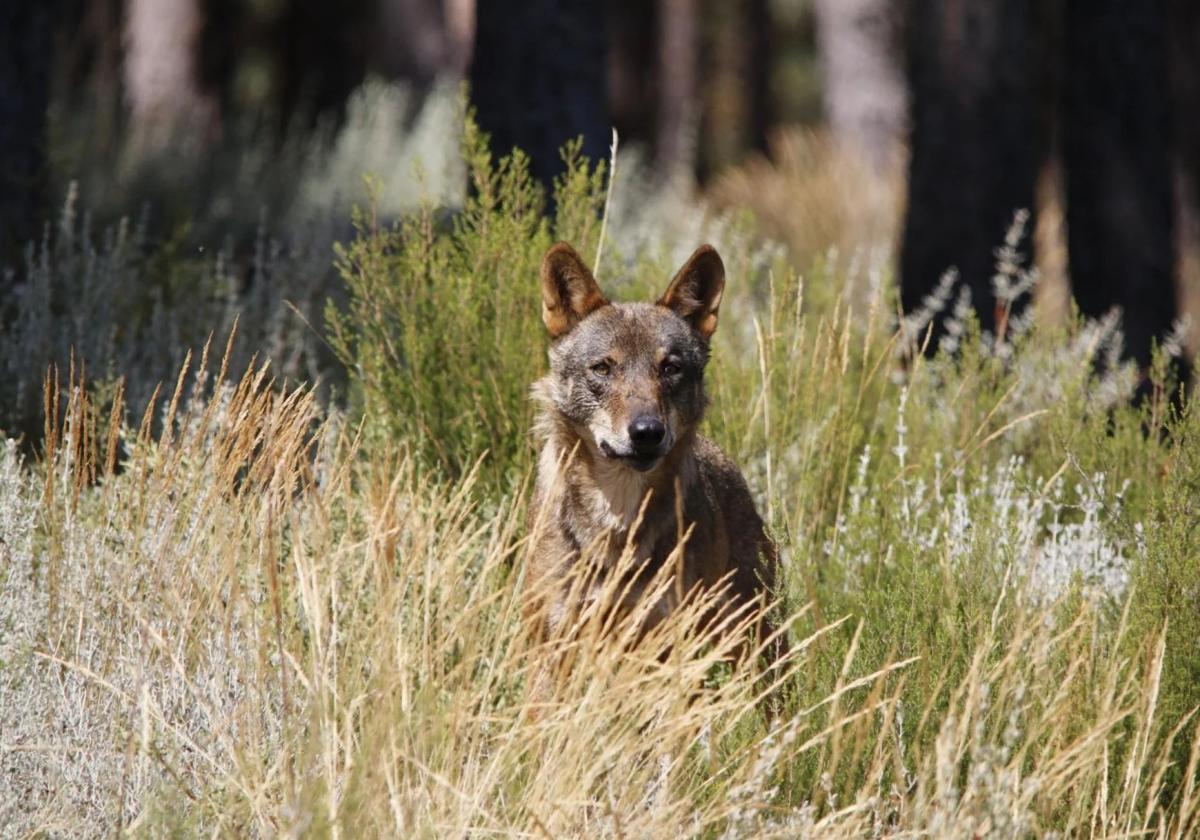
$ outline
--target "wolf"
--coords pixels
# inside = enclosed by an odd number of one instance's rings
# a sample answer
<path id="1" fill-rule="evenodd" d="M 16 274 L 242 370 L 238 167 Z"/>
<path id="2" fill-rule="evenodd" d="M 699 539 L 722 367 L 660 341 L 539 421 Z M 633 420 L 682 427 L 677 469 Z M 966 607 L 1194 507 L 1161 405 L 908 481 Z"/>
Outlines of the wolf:
<path id="1" fill-rule="evenodd" d="M 716 445 L 698 433 L 707 401 L 703 382 L 724 288 L 725 268 L 716 250 L 707 244 L 697 249 L 679 270 L 657 302 L 612 303 L 604 296 L 591 272 L 568 243 L 559 242 L 545 253 L 540 272 L 543 321 L 550 338 L 549 372 L 532 386 L 540 451 L 528 523 L 531 540 L 525 575 L 524 609 L 539 638 L 562 631 L 582 606 L 565 580 L 582 555 L 599 558 L 602 572 L 616 570 L 623 551 L 633 550 L 636 574 L 624 589 L 629 607 L 638 601 L 655 572 L 668 562 L 674 565 L 675 583 L 648 608 L 642 603 L 643 634 L 661 622 L 691 594 L 719 591 L 722 615 L 771 601 L 778 557 L 739 469 Z M 777 636 L 763 609 L 755 630 L 760 641 Z M 780 655 L 782 642 L 777 637 L 766 653 L 773 659 Z M 686 532 L 681 556 L 673 554 Z"/>

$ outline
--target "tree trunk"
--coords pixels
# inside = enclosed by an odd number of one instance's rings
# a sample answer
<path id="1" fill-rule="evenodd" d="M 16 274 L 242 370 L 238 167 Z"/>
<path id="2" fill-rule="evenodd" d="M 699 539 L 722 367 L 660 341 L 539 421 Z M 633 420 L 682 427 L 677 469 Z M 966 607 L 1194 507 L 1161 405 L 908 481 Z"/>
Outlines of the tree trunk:
<path id="1" fill-rule="evenodd" d="M 909 76 L 912 99 L 908 205 L 901 249 L 901 300 L 906 312 L 918 308 L 946 270 L 955 266 L 970 292 L 984 329 L 995 329 L 996 317 L 991 281 L 994 271 L 994 254 L 1018 209 L 1033 210 L 1036 175 L 1040 158 L 1034 85 L 1036 49 L 1030 26 L 1033 0 L 931 0 L 911 6 Z M 1028 261 L 1028 239 L 1021 247 Z"/>
<path id="2" fill-rule="evenodd" d="M 428 88 L 439 76 L 463 76 L 468 63 L 473 26 L 474 4 L 471 0 L 376 0 L 379 18 L 378 41 L 375 47 L 376 57 L 372 64 L 379 67 L 388 76 L 415 82 L 418 86 Z"/>
<path id="3" fill-rule="evenodd" d="M 854 150 L 879 172 L 894 164 L 902 141 L 905 123 L 906 97 L 902 66 L 899 12 L 896 5 L 888 0 L 816 0 L 817 39 L 827 120 L 839 147 Z M 920 37 L 927 43 L 933 33 L 922 32 Z"/>
<path id="4" fill-rule="evenodd" d="M 463 78 L 469 61 L 473 23 L 473 3 L 469 0 L 376 0 L 371 10 L 380 16 L 369 65 L 389 79 L 401 81 L 407 85 L 412 95 L 407 98 L 405 120 L 408 125 L 420 114 L 428 96 L 440 79 Z"/>
<path id="5" fill-rule="evenodd" d="M 489 134 L 494 155 L 506 155 L 516 146 L 529 156 L 531 173 L 551 192 L 553 178 L 564 170 L 559 150 L 568 140 L 583 137 L 583 153 L 593 161 L 607 158 L 610 130 L 606 109 L 604 4 L 599 0 L 522 0 L 513 3 L 483 2 L 476 9 L 475 48 L 470 75 L 472 99 L 480 127 Z"/>
<path id="6" fill-rule="evenodd" d="M 696 0 L 659 0 L 659 87 L 656 168 L 660 176 L 668 180 L 694 172 L 696 142 L 697 108 L 698 33 Z"/>
<path id="7" fill-rule="evenodd" d="M 1177 281 L 1181 311 L 1200 315 L 1200 109 L 1196 108 L 1200 100 L 1200 5 L 1193 0 L 1170 0 L 1168 7 L 1168 29 L 1171 41 L 1170 72 L 1172 84 L 1172 107 L 1174 158 L 1177 174 L 1176 204 L 1177 212 Z M 1200 321 L 1193 320 L 1187 347 L 1192 353 L 1200 349 Z"/>
<path id="8" fill-rule="evenodd" d="M 621 144 L 641 144 L 653 149 L 656 144 L 657 95 L 658 39 L 657 5 L 643 0 L 611 0 L 606 5 L 608 45 L 607 70 L 608 107 L 612 123 L 619 133 Z"/>
<path id="9" fill-rule="evenodd" d="M 446 72 L 451 60 L 449 35 L 443 16 L 442 3 L 437 0 L 381 0 L 378 9 L 380 20 L 376 62 L 388 76 L 408 80 L 420 88 L 428 88 L 438 76 Z"/>
<path id="10" fill-rule="evenodd" d="M 1184 179 L 1185 197 L 1194 215 L 1200 210 L 1200 109 L 1196 108 L 1200 100 L 1200 5 L 1193 0 L 1170 0 L 1167 11 L 1171 46 L 1170 63 L 1173 126 L 1176 157 Z"/>
<path id="11" fill-rule="evenodd" d="M 698 67 L 697 106 L 701 112 L 698 129 L 698 156 L 695 172 L 701 181 L 705 181 L 725 168 L 742 162 L 748 150 L 766 154 L 770 105 L 769 82 L 771 56 L 769 8 L 765 0 L 710 0 L 702 8 L 703 31 L 699 34 L 701 60 Z"/>
<path id="12" fill-rule="evenodd" d="M 444 0 L 444 13 L 450 47 L 450 61 L 454 74 L 465 77 L 470 61 L 474 36 L 476 7 L 476 0 Z"/>
<path id="13" fill-rule="evenodd" d="M 745 49 L 749 106 L 748 111 L 748 148 L 765 155 L 768 151 L 768 136 L 772 122 L 771 70 L 775 52 L 772 44 L 770 5 L 768 0 L 747 0 Z"/>
<path id="14" fill-rule="evenodd" d="M 278 104 L 282 127 L 286 129 L 298 118 L 310 129 L 320 117 L 332 116 L 337 125 L 342 123 L 348 98 L 362 83 L 366 75 L 368 53 L 367 42 L 373 4 L 368 0 L 341 0 L 335 3 L 324 0 L 289 0 L 271 38 L 278 78 Z"/>
<path id="15" fill-rule="evenodd" d="M 0 284 L 4 275 L 3 267 L 14 262 L 26 242 L 36 237 L 45 219 L 44 189 L 46 178 L 46 130 L 54 3 L 8 2 L 0 12 Z M 0 311 L 5 303 L 0 297 Z"/>
<path id="16" fill-rule="evenodd" d="M 1168 331 L 1177 315 L 1174 281 L 1174 212 L 1171 172 L 1166 13 L 1165 0 L 1067 0 L 1064 33 L 1063 155 L 1066 177 L 1068 245 L 1072 290 L 1083 314 L 1097 318 L 1114 306 L 1122 306 L 1127 352 L 1142 365 L 1149 363 L 1152 340 Z"/>
<path id="17" fill-rule="evenodd" d="M 59 23 L 55 51 L 56 68 L 52 71 L 53 85 L 50 98 L 69 114 L 71 123 L 87 128 L 91 156 L 106 157 L 117 148 L 123 129 L 124 104 L 121 91 L 123 10 L 120 0 L 56 0 Z M 63 127 L 68 132 L 75 130 L 68 126 Z"/>
<path id="18" fill-rule="evenodd" d="M 130 109 L 132 142 L 139 153 L 154 154 L 181 140 L 205 142 L 217 130 L 217 110 L 213 98 L 200 88 L 199 45 L 203 16 L 198 0 L 129 0 L 125 20 L 126 57 L 124 67 L 124 81 Z"/>

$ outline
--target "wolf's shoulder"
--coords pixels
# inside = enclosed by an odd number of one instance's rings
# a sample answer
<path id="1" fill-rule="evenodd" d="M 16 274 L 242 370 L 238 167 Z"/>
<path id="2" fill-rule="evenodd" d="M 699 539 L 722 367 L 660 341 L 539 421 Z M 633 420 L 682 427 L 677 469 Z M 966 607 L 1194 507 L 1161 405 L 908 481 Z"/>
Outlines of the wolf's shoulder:
<path id="1" fill-rule="evenodd" d="M 750 498 L 749 488 L 739 467 L 717 444 L 705 437 L 697 435 L 694 452 L 697 466 L 699 471 L 718 498 L 733 496 Z"/>

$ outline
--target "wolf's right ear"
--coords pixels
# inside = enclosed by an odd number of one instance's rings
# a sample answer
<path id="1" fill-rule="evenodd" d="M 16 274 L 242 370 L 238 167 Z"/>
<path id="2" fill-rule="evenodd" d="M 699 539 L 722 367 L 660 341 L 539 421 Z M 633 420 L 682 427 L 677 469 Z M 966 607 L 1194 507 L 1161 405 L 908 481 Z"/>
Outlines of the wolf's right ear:
<path id="1" fill-rule="evenodd" d="M 541 266 L 541 286 L 543 306 L 543 320 L 551 338 L 555 339 L 567 333 L 591 312 L 610 303 L 602 294 L 592 274 L 572 247 L 564 242 L 558 242 L 547 251 Z"/>

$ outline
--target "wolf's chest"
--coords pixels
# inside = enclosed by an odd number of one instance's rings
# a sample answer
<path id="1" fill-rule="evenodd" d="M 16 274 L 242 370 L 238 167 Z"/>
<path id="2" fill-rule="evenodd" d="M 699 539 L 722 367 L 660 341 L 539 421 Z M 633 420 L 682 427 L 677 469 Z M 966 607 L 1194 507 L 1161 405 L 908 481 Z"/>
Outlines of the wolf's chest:
<path id="1" fill-rule="evenodd" d="M 653 501 L 653 491 L 635 475 L 628 475 L 628 470 L 601 471 L 593 485 L 581 487 L 577 497 L 583 508 L 585 517 L 598 529 L 622 532 L 628 532 L 637 523 L 644 506 Z"/>

